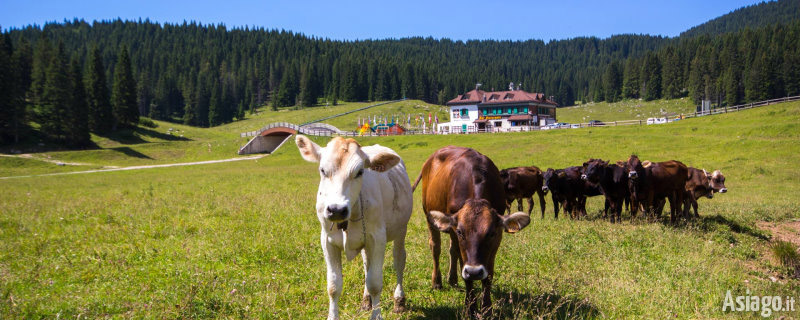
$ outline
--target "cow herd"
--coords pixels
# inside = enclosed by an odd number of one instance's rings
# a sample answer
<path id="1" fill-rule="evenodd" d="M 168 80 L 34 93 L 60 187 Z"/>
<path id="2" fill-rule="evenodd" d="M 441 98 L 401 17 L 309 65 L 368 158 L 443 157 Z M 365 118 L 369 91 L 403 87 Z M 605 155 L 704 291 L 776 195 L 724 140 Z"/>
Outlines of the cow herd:
<path id="1" fill-rule="evenodd" d="M 697 209 L 697 200 L 703 197 L 712 198 L 715 193 L 727 193 L 724 176 L 718 169 L 711 174 L 705 170 L 689 167 L 679 161 L 673 160 L 661 162 L 642 161 L 635 155 L 631 155 L 627 160 L 613 163 L 599 159 L 590 159 L 579 166 L 573 166 L 562 169 L 549 168 L 544 173 L 536 166 L 503 169 L 500 173 L 506 193 L 508 209 L 514 201 L 518 201 L 518 208 L 522 211 L 522 199 L 527 199 L 529 206 L 528 215 L 533 209 L 533 193 L 538 194 L 543 219 L 546 206 L 544 197 L 550 191 L 555 218 L 557 219 L 560 207 L 573 218 L 578 218 L 586 215 L 585 203 L 587 198 L 601 195 L 605 197 L 604 217 L 608 216 L 612 222 L 620 221 L 624 206 L 629 208 L 631 217 L 635 217 L 640 210 L 651 216 L 660 216 L 667 201 L 670 205 L 670 218 L 673 222 L 680 217 L 688 217 L 690 206 L 694 211 L 694 215 L 699 216 Z"/>
<path id="2" fill-rule="evenodd" d="M 490 158 L 473 149 L 450 146 L 439 149 L 426 160 L 412 188 L 402 159 L 393 150 L 377 145 L 362 147 L 354 139 L 334 138 L 323 148 L 299 134 L 295 141 L 304 160 L 319 163 L 320 182 L 317 194 L 316 211 L 321 228 L 320 239 L 326 263 L 329 319 L 339 319 L 338 302 L 342 292 L 342 252 L 349 261 L 360 253 L 364 261 L 365 281 L 362 309 L 371 310 L 371 318 L 381 318 L 379 301 L 383 285 L 383 266 L 387 242 L 393 242 L 393 260 L 396 282 L 394 293 L 394 312 L 405 310 L 403 279 L 406 258 L 405 236 L 413 205 L 412 194 L 421 182 L 421 205 L 427 221 L 433 265 L 431 283 L 434 289 L 442 289 L 442 276 L 439 267 L 442 232 L 450 236 L 448 283 L 455 287 L 461 277 L 465 283 L 465 305 L 470 317 L 491 313 L 491 290 L 495 267 L 495 259 L 504 233 L 515 233 L 528 226 L 533 206 L 533 194 L 537 194 L 543 219 L 546 208 L 545 195 L 550 192 L 556 219 L 560 207 L 574 219 L 586 215 L 585 205 L 587 197 L 604 195 L 606 212 L 613 221 L 619 221 L 624 206 L 628 205 L 633 217 L 640 210 L 659 215 L 668 200 L 672 219 L 688 214 L 690 205 L 697 212 L 697 198 L 726 192 L 724 176 L 718 171 L 712 173 L 688 167 L 679 161 L 643 162 L 634 155 L 624 162 L 611 163 L 598 159 L 591 159 L 579 166 L 542 171 L 534 166 L 499 170 Z M 479 306 L 474 281 L 481 281 L 482 293 Z M 519 211 L 506 215 L 514 200 L 518 201 Z M 527 214 L 522 212 L 522 199 L 527 199 L 529 209 Z"/>

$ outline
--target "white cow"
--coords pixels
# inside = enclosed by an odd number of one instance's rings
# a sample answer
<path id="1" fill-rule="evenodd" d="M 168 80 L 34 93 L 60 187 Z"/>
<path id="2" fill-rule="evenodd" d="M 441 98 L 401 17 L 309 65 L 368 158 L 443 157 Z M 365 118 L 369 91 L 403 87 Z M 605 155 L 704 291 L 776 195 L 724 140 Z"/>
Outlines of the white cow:
<path id="1" fill-rule="evenodd" d="M 329 319 L 339 319 L 338 304 L 342 289 L 342 250 L 350 261 L 361 251 L 366 275 L 363 309 L 372 309 L 371 318 L 381 318 L 379 302 L 383 284 L 383 266 L 386 246 L 389 241 L 394 241 L 393 259 L 397 280 L 394 296 L 395 312 L 404 310 L 405 296 L 402 285 L 406 254 L 404 244 L 408 222 L 412 211 L 412 192 L 405 166 L 400 157 L 391 149 L 378 145 L 362 147 L 354 140 L 335 137 L 323 148 L 304 136 L 297 135 L 296 143 L 302 156 L 306 161 L 319 163 L 320 182 L 317 196 L 316 209 L 321 226 L 321 244 L 326 261 L 329 302 Z"/>

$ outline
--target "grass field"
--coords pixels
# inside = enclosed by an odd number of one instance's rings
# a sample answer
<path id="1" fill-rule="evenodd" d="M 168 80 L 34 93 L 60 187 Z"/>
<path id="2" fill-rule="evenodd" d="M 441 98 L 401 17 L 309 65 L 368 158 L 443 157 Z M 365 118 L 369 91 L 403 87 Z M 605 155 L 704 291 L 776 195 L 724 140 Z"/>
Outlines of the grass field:
<path id="1" fill-rule="evenodd" d="M 296 319 L 325 317 L 327 310 L 324 263 L 319 243 L 319 226 L 313 209 L 318 176 L 315 165 L 302 160 L 293 144 L 287 144 L 270 156 L 258 160 L 188 167 L 0 180 L 0 318 L 267 318 Z M 679 159 L 695 167 L 723 170 L 729 193 L 699 200 L 701 218 L 675 225 L 638 219 L 614 225 L 597 218 L 603 201 L 595 197 L 588 201 L 589 220 L 554 219 L 548 197 L 548 215 L 543 221 L 536 213 L 528 229 L 505 237 L 498 256 L 494 295 L 499 315 L 508 318 L 759 318 L 757 313 L 722 313 L 722 305 L 727 289 L 738 295 L 772 295 L 800 297 L 800 281 L 781 276 L 782 269 L 768 256 L 769 234 L 755 227 L 760 220 L 780 223 L 800 219 L 800 145 L 800 103 L 786 103 L 746 111 L 655 126 L 633 126 L 483 135 L 415 136 L 358 138 L 362 144 L 378 143 L 395 149 L 405 160 L 411 179 L 415 179 L 425 159 L 436 149 L 451 144 L 472 147 L 489 156 L 500 168 L 533 164 L 545 169 L 579 164 L 591 157 L 620 160 L 634 153 L 647 160 Z M 138 145 L 98 139 L 98 144 L 121 145 L 153 159 L 148 159 L 118 151 L 95 150 L 51 153 L 54 158 L 105 166 L 233 157 L 239 142 L 238 132 L 257 129 L 265 121 L 252 121 L 252 126 L 242 122 L 209 130 L 161 124 L 158 133 L 172 126 L 192 140 L 169 140 L 154 134 Z M 462 310 L 463 286 L 436 291 L 430 287 L 431 262 L 426 229 L 417 191 L 407 241 L 406 289 L 410 311 L 392 315 L 390 283 L 394 281 L 388 254 L 382 301 L 386 319 L 453 318 Z M 367 317 L 358 308 L 364 283 L 360 257 L 344 266 L 344 293 L 340 304 L 343 319 Z M 40 161 L 0 158 L 2 174 L 63 169 Z M 798 317 L 798 312 L 772 314 Z"/>
<path id="2" fill-rule="evenodd" d="M 652 117 L 661 117 L 663 112 L 679 114 L 684 113 L 691 113 L 695 111 L 695 104 L 688 98 L 681 99 L 646 101 L 637 99 L 631 100 L 625 100 L 613 103 L 604 102 L 594 103 L 589 103 L 571 107 L 561 108 L 557 109 L 557 118 L 559 122 L 576 123 L 586 123 L 592 120 L 598 120 L 606 122 L 611 121 L 646 119 Z"/>

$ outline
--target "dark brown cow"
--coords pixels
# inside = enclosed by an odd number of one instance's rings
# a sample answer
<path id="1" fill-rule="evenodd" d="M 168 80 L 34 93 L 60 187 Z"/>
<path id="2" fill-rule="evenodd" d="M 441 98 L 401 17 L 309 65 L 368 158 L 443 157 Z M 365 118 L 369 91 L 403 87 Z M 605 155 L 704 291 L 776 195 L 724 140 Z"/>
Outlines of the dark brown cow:
<path id="1" fill-rule="evenodd" d="M 518 201 L 518 210 L 523 211 L 522 199 L 527 199 L 529 207 L 528 212 L 528 216 L 532 212 L 534 203 L 533 198 L 533 193 L 537 193 L 540 201 L 541 215 L 543 219 L 546 207 L 544 197 L 546 193 L 542 190 L 543 182 L 542 170 L 535 166 L 517 167 L 504 169 L 500 171 L 500 177 L 504 185 L 507 199 L 507 209 L 510 214 L 511 205 L 514 200 Z"/>
<path id="2" fill-rule="evenodd" d="M 693 209 L 695 217 L 699 217 L 697 200 L 703 197 L 712 198 L 714 193 L 726 193 L 727 189 L 724 184 L 725 180 L 724 176 L 719 170 L 709 173 L 706 170 L 689 167 L 689 175 L 685 187 L 684 212 L 688 213 L 689 205 Z M 664 206 L 664 199 L 661 199 L 659 205 L 659 213 Z"/>
<path id="3" fill-rule="evenodd" d="M 596 196 L 601 194 L 598 186 L 590 182 L 582 180 L 583 168 L 578 166 L 568 167 L 569 168 L 555 170 L 550 167 L 543 175 L 544 181 L 543 190 L 552 192 L 554 211 L 557 219 L 559 207 L 560 204 L 569 215 L 573 218 L 577 218 L 586 215 L 585 205 L 587 196 Z"/>
<path id="4" fill-rule="evenodd" d="M 636 155 L 632 155 L 628 160 L 627 165 L 629 172 L 628 177 L 632 186 L 631 191 L 632 208 L 635 210 L 639 207 L 635 203 L 640 203 L 645 210 L 650 213 L 657 213 L 657 200 L 665 197 L 669 199 L 670 203 L 670 217 L 673 223 L 682 212 L 682 207 L 686 182 L 688 179 L 688 167 L 679 161 L 673 160 L 662 162 L 652 162 L 645 166 L 640 161 Z"/>
<path id="5" fill-rule="evenodd" d="M 422 206 L 428 223 L 433 262 L 432 284 L 435 289 L 441 288 L 441 275 L 439 269 L 440 243 L 440 231 L 448 233 L 451 239 L 449 276 L 447 281 L 452 285 L 457 285 L 458 261 L 462 262 L 461 276 L 465 281 L 466 295 L 465 304 L 471 316 L 477 315 L 476 295 L 473 289 L 473 281 L 482 280 L 483 297 L 481 305 L 483 313 L 491 312 L 491 287 L 494 274 L 494 263 L 496 254 L 502 239 L 503 231 L 511 233 L 517 232 L 529 224 L 531 218 L 522 212 L 517 212 L 508 216 L 503 215 L 506 208 L 506 197 L 497 167 L 489 158 L 470 148 L 449 146 L 438 150 L 427 159 L 415 184 L 422 180 Z"/>
<path id="6" fill-rule="evenodd" d="M 611 217 L 611 221 L 620 221 L 624 202 L 626 198 L 629 198 L 627 171 L 624 167 L 604 161 L 600 159 L 591 159 L 583 164 L 584 168 L 584 172 L 583 179 L 598 185 L 606 199 L 606 204 L 612 213 Z"/>

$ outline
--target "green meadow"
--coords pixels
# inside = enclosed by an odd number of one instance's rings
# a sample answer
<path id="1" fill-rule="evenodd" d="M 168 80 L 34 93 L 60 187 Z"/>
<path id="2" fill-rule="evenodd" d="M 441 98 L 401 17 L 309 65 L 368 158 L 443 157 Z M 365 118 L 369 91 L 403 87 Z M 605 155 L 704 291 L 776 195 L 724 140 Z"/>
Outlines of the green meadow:
<path id="1" fill-rule="evenodd" d="M 651 117 L 663 117 L 664 113 L 677 114 L 686 114 L 695 112 L 695 104 L 688 98 L 680 99 L 646 101 L 637 99 L 631 100 L 625 100 L 612 103 L 607 102 L 587 103 L 572 107 L 560 108 L 557 111 L 558 122 L 577 123 L 586 123 L 592 120 L 599 120 L 604 122 L 626 120 L 645 120 Z M 674 114 L 671 118 L 675 118 Z"/>
<path id="2" fill-rule="evenodd" d="M 66 318 L 225 318 L 289 319 L 324 318 L 327 313 L 325 270 L 319 239 L 319 225 L 313 208 L 318 180 L 317 165 L 303 161 L 293 143 L 289 143 L 262 159 L 205 165 L 70 175 L 0 179 L 0 305 L 1 319 Z M 624 160 L 631 154 L 653 161 L 676 159 L 695 167 L 724 172 L 729 193 L 698 201 L 701 218 L 676 223 L 624 216 L 624 223 L 612 224 L 600 218 L 603 202 L 599 196 L 588 200 L 589 217 L 583 220 L 554 219 L 549 195 L 544 220 L 535 208 L 530 226 L 515 235 L 505 235 L 498 255 L 493 295 L 496 315 L 502 318 L 679 318 L 761 318 L 756 312 L 722 312 L 725 294 L 792 296 L 800 301 L 800 280 L 794 279 L 769 255 L 770 233 L 755 226 L 762 221 L 780 224 L 800 220 L 800 103 L 785 103 L 740 112 L 691 119 L 662 125 L 589 128 L 521 133 L 430 136 L 357 137 L 361 145 L 380 144 L 394 149 L 403 157 L 411 180 L 416 178 L 426 157 L 446 144 L 472 147 L 490 157 L 499 168 L 534 164 L 543 169 L 577 165 L 589 158 Z M 115 137 L 92 137 L 99 149 L 79 151 L 46 151 L 32 156 L 85 164 L 60 166 L 41 160 L 0 157 L 0 177 L 108 167 L 231 158 L 247 140 L 238 135 L 275 121 L 316 120 L 323 111 L 301 110 L 297 111 L 263 111 L 250 119 L 214 128 L 202 129 L 160 122 L 156 129 L 140 129 Z M 463 317 L 463 284 L 434 291 L 430 284 L 431 260 L 426 227 L 417 190 L 406 243 L 408 255 L 405 280 L 409 311 L 399 314 L 391 313 L 393 274 L 389 249 L 384 270 L 383 314 L 386 319 L 446 319 Z M 363 270 L 359 257 L 344 264 L 344 292 L 340 304 L 342 319 L 365 318 L 369 314 L 358 310 L 363 288 Z M 685 108 L 688 103 L 673 100 L 647 103 L 649 109 Z M 573 113 L 572 108 L 558 110 L 562 122 L 579 122 L 584 115 Z M 387 113 L 418 109 L 419 101 L 385 107 Z M 590 118 L 611 121 L 596 114 L 621 114 L 607 104 Z M 799 317 L 799 311 L 771 313 L 771 317 Z M 443 253 L 442 266 L 446 273 L 447 253 Z M 323 145 L 329 138 L 312 137 Z"/>

